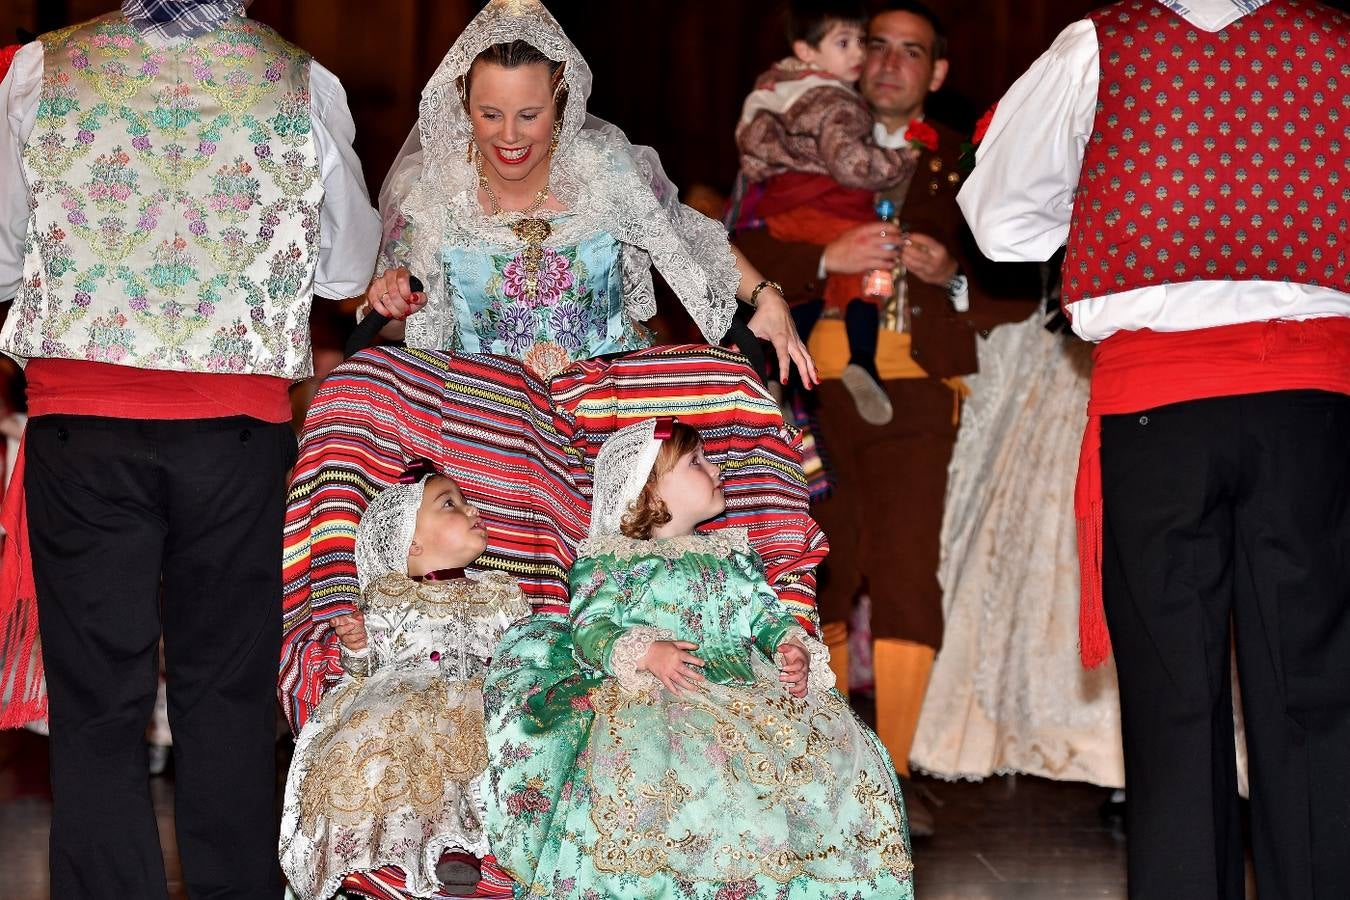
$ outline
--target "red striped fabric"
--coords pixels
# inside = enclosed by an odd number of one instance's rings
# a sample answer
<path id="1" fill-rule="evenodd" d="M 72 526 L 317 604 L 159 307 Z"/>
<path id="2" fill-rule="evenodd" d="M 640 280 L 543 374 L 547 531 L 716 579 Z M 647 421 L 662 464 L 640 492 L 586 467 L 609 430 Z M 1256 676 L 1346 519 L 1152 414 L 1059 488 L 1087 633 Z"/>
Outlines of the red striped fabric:
<path id="1" fill-rule="evenodd" d="M 574 366 L 553 381 L 554 403 L 575 455 L 590 467 L 604 440 L 616 430 L 634 422 L 657 416 L 674 416 L 700 431 L 711 459 L 723 466 L 728 512 L 715 526 L 746 528 L 783 603 L 811 629 L 815 630 L 815 568 L 823 561 L 827 548 L 822 532 L 808 513 L 809 498 L 802 468 L 800 433 L 784 424 L 780 410 L 735 352 L 699 347 L 678 347 L 644 351 L 611 361 L 593 360 Z M 575 472 L 576 486 L 588 500 L 591 492 L 590 475 L 584 466 Z"/>
<path id="2" fill-rule="evenodd" d="M 344 881 L 342 891 L 348 895 L 376 900 L 407 900 L 411 895 L 406 892 L 406 879 L 400 869 L 388 867 L 374 872 L 355 874 Z M 465 896 L 472 898 L 508 898 L 513 897 L 513 882 L 496 864 L 495 857 L 489 856 L 482 861 L 481 879 L 474 893 Z M 447 898 L 461 895 L 451 895 L 441 890 L 429 896 L 433 898 Z"/>
<path id="3" fill-rule="evenodd" d="M 279 691 L 292 727 L 298 731 L 326 689 L 341 677 L 331 620 L 353 610 L 358 588 L 353 551 L 356 523 L 370 498 L 394 480 L 409 459 L 424 455 L 457 480 L 489 521 L 492 548 L 478 564 L 516 576 L 538 611 L 566 612 L 566 571 L 589 524 L 589 466 L 605 437 L 630 420 L 672 414 L 701 430 L 710 456 L 725 465 L 728 514 L 716 525 L 746 527 L 784 603 L 809 627 L 814 628 L 815 569 L 828 551 L 824 536 L 810 517 L 798 434 L 783 423 L 778 409 L 737 353 L 699 345 L 649 349 L 614 360 L 582 362 L 553 380 L 551 391 L 511 359 L 388 348 L 364 352 L 335 369 L 310 406 L 289 497 L 284 546 L 284 634 Z"/>

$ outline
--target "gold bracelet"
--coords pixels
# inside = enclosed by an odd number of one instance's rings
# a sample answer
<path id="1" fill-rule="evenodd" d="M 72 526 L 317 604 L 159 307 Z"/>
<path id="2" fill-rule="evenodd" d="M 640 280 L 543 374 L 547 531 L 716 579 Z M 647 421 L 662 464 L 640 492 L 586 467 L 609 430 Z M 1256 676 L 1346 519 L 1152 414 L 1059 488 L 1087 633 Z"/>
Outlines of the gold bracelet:
<path id="1" fill-rule="evenodd" d="M 752 307 L 757 306 L 757 298 L 761 291 L 766 288 L 772 288 L 777 291 L 780 296 L 783 296 L 783 290 L 780 284 L 771 280 L 763 280 L 757 284 L 752 291 L 748 302 Z"/>

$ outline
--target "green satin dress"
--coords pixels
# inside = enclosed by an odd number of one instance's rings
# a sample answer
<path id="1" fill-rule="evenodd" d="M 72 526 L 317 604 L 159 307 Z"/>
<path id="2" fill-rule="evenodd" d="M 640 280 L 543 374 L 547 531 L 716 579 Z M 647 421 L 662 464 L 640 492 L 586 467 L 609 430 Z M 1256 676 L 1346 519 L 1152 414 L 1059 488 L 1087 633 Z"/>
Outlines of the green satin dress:
<path id="1" fill-rule="evenodd" d="M 742 531 L 645 541 L 610 536 L 585 542 L 570 573 L 570 617 L 538 616 L 509 630 L 498 649 L 484 687 L 490 764 L 485 795 L 489 840 L 499 861 L 520 883 L 516 896 L 584 900 L 615 897 L 678 898 L 682 900 L 847 900 L 912 898 L 910 843 L 899 786 L 885 749 L 834 688 L 826 651 L 780 605 Z M 653 639 L 696 642 L 707 681 L 682 697 L 673 695 L 635 665 Z M 812 656 L 807 696 L 794 699 L 779 681 L 774 656 L 783 641 L 799 641 Z"/>

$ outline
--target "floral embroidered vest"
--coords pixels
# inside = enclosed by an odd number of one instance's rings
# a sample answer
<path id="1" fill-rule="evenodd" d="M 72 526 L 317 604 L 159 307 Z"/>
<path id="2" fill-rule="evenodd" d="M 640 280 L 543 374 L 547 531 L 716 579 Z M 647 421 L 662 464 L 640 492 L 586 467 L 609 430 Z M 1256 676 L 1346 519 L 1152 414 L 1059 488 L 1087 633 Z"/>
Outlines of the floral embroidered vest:
<path id="1" fill-rule="evenodd" d="M 151 44 L 118 13 L 44 36 L 44 76 L 35 125 L 22 154 L 22 167 L 34 200 L 25 243 L 24 281 L 0 338 L 0 349 L 16 358 L 49 357 L 90 360 L 149 369 L 303 377 L 312 371 L 308 320 L 319 247 L 319 213 L 324 191 L 311 126 L 308 56 L 265 26 L 242 17 L 228 20 L 213 32 L 181 43 Z"/>
<path id="2" fill-rule="evenodd" d="M 1203 32 L 1155 0 L 1123 0 L 1092 14 L 1100 49 L 1100 84 L 1093 132 L 1085 150 L 1063 269 L 1063 304 L 1167 283 L 1230 280 L 1290 281 L 1350 292 L 1345 236 L 1350 229 L 1350 172 L 1344 164 L 1350 151 L 1350 17 L 1323 6 L 1297 0 L 1272 0 L 1216 33 Z"/>

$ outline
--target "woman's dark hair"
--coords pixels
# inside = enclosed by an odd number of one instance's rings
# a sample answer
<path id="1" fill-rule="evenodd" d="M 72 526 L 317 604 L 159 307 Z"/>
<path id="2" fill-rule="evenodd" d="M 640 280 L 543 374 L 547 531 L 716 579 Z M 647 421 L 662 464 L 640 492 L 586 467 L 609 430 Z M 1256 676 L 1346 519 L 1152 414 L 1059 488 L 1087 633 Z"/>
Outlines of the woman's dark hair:
<path id="1" fill-rule="evenodd" d="M 663 442 L 648 479 L 637 499 L 631 503 L 629 510 L 621 519 L 620 532 L 627 537 L 640 540 L 650 540 L 653 529 L 671 521 L 671 514 L 656 490 L 656 484 L 660 477 L 673 469 L 680 459 L 697 449 L 701 442 L 699 432 L 687 424 L 676 422 L 672 426 L 671 436 Z"/>
<path id="2" fill-rule="evenodd" d="M 463 96 L 466 104 L 470 93 L 473 70 L 480 63 L 491 63 L 507 69 L 542 63 L 547 66 L 554 89 L 557 117 L 562 118 L 567 98 L 567 87 L 563 80 L 564 63 L 549 58 L 533 45 L 523 40 L 514 41 L 492 45 L 480 52 L 475 58 L 464 78 Z"/>

